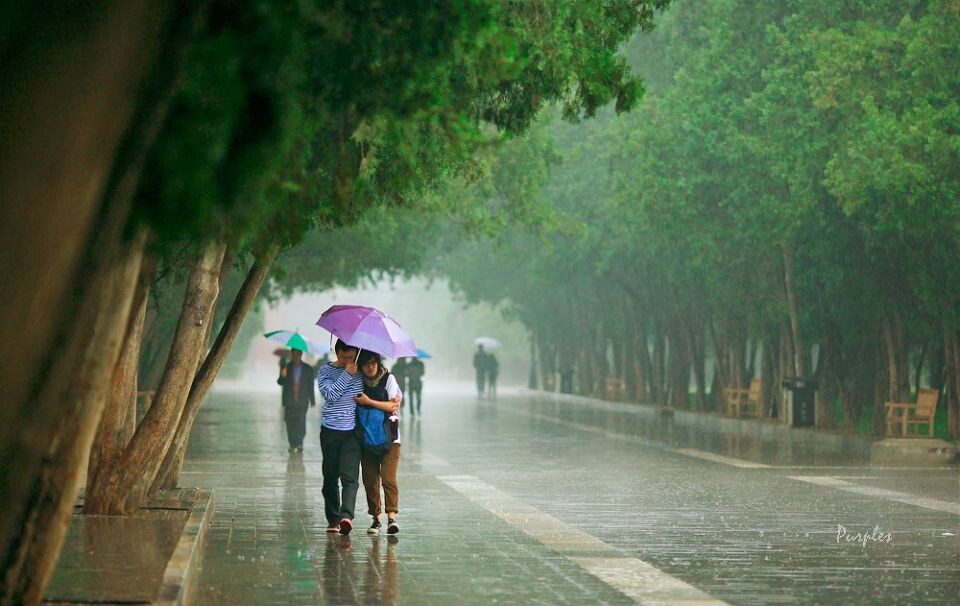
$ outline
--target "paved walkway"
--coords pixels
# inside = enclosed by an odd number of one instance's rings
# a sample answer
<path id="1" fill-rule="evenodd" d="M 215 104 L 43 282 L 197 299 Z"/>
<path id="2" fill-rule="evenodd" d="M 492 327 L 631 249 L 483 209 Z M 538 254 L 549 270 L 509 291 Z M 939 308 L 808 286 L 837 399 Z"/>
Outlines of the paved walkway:
<path id="1" fill-rule="evenodd" d="M 960 591 L 960 477 L 955 470 L 900 470 L 838 465 L 839 460 L 810 453 L 809 466 L 794 452 L 788 457 L 766 448 L 723 447 L 715 437 L 663 444 L 637 437 L 629 407 L 585 405 L 582 400 L 521 392 L 503 393 L 496 402 L 480 401 L 468 391 L 427 391 L 421 419 L 403 418 L 400 535 L 373 539 L 364 533 L 369 519 L 360 516 L 350 538 L 324 533 L 318 415 L 310 412 L 305 453 L 291 458 L 286 451 L 277 395 L 215 393 L 198 419 L 181 483 L 214 487 L 217 505 L 198 583 L 198 596 L 204 604 L 633 604 L 809 604 L 952 603 Z M 848 542 L 859 532 L 882 540 Z M 690 446 L 709 443 L 711 451 Z M 360 490 L 358 512 L 365 502 Z"/>

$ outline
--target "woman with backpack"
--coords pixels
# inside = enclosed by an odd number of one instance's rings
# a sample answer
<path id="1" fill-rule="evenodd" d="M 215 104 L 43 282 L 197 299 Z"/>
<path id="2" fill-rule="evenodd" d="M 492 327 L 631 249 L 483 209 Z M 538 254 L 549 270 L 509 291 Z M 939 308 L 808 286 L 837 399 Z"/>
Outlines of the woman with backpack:
<path id="1" fill-rule="evenodd" d="M 373 518 L 368 533 L 377 535 L 383 527 L 379 518 L 381 510 L 381 483 L 383 488 L 384 508 L 388 518 L 387 534 L 395 534 L 400 530 L 397 521 L 399 493 L 397 474 L 400 452 L 400 441 L 398 427 L 399 418 L 397 414 L 402 396 L 397 379 L 383 367 L 381 356 L 373 351 L 362 350 L 357 362 L 363 376 L 364 386 L 363 393 L 357 396 L 357 430 L 361 447 L 361 473 L 367 499 L 369 513 Z"/>

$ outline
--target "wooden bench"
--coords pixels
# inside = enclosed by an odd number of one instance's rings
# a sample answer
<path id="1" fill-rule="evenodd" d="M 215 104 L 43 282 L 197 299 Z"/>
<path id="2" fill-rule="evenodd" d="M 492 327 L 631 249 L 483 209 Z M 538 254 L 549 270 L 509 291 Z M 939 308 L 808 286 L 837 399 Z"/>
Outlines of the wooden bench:
<path id="1" fill-rule="evenodd" d="M 939 391 L 934 389 L 919 389 L 916 404 L 906 403 L 886 402 L 886 434 L 891 437 L 895 437 L 895 428 L 899 427 L 899 437 L 920 437 L 919 425 L 927 424 L 927 437 L 933 437 L 934 427 L 934 418 L 939 397 Z"/>
<path id="2" fill-rule="evenodd" d="M 728 388 L 724 389 L 724 394 L 726 405 L 726 414 L 733 417 L 754 416 L 760 416 L 761 411 L 762 389 L 762 383 L 760 379 L 752 379 L 748 388 Z"/>
<path id="3" fill-rule="evenodd" d="M 625 390 L 624 381 L 615 377 L 608 377 L 605 379 L 604 394 L 605 399 L 616 401 L 619 401 L 624 399 Z"/>

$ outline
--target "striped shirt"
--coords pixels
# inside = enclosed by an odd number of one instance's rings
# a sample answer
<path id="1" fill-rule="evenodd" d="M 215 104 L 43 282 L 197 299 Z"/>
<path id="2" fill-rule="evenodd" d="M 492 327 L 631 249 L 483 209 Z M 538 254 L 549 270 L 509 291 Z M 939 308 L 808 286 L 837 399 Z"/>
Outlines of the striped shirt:
<path id="1" fill-rule="evenodd" d="M 352 375 L 342 368 L 336 367 L 328 363 L 320 368 L 317 373 L 318 390 L 325 400 L 322 409 L 322 425 L 330 429 L 342 431 L 348 431 L 355 429 L 356 413 L 356 402 L 355 397 L 363 392 L 363 381 L 361 373 Z"/>

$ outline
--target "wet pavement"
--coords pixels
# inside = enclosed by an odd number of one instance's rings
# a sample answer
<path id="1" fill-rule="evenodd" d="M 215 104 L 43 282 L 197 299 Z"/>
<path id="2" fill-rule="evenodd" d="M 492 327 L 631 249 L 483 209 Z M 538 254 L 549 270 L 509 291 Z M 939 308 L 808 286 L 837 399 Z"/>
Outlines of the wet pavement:
<path id="1" fill-rule="evenodd" d="M 118 603 L 153 603 L 164 580 L 164 574 L 179 542 L 196 496 L 195 491 L 165 491 L 132 516 L 98 516 L 81 514 L 79 506 L 75 509 L 61 553 L 44 598 L 45 603 L 63 604 Z"/>
<path id="2" fill-rule="evenodd" d="M 502 390 L 498 401 L 480 401 L 467 390 L 432 391 L 427 387 L 421 418 L 402 420 L 400 532 L 396 537 L 368 537 L 369 518 L 359 517 L 350 538 L 324 533 L 318 414 L 310 411 L 304 454 L 288 455 L 277 394 L 215 392 L 199 416 L 180 484 L 214 487 L 217 505 L 205 545 L 196 590 L 197 602 L 207 604 L 558 604 L 695 603 L 699 604 L 954 603 L 960 592 L 960 481 L 956 469 L 869 468 L 858 454 L 799 441 L 785 450 L 769 439 L 755 440 L 677 424 L 637 409 L 574 398 Z"/>

